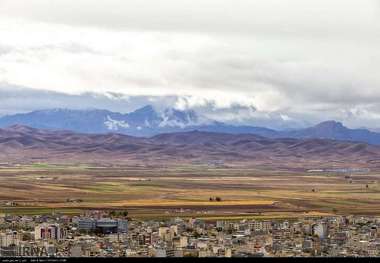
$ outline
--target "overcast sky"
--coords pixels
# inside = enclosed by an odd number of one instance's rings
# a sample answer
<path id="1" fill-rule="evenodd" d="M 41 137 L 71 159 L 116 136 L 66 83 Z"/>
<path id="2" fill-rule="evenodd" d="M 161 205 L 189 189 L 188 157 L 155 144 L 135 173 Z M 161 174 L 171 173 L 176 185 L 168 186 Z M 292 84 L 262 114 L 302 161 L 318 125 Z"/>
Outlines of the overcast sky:
<path id="1" fill-rule="evenodd" d="M 117 111 L 126 112 L 148 103 L 158 107 L 173 106 L 182 109 L 191 108 L 211 117 L 226 121 L 265 125 L 275 128 L 310 125 L 320 121 L 335 119 L 351 127 L 380 128 L 380 0 L 372 0 L 149 0 L 0 0 L 0 114 L 47 108 L 55 106 L 75 108 L 88 107 L 106 108 Z"/>

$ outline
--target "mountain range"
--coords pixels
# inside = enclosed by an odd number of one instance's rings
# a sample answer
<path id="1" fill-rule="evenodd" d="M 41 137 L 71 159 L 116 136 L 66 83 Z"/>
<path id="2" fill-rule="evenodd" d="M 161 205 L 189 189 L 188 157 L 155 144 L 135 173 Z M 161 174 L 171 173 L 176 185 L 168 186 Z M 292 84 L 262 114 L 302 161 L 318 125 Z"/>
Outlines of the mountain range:
<path id="1" fill-rule="evenodd" d="M 184 132 L 197 130 L 198 131 L 235 134 L 254 134 L 269 138 L 303 138 L 328 139 L 346 141 L 355 141 L 378 145 L 380 144 L 380 133 L 375 132 L 364 129 L 349 129 L 339 122 L 333 121 L 326 121 L 309 128 L 292 130 L 275 130 L 263 127 L 237 125 L 233 125 L 211 120 L 191 110 L 182 111 L 171 108 L 159 111 L 148 105 L 129 113 L 124 114 L 100 109 L 86 110 L 55 109 L 43 110 L 4 116 L 0 118 L 0 127 L 6 127 L 17 124 L 39 129 L 68 130 L 83 133 L 97 134 L 104 133 L 117 133 L 140 137 L 149 137 L 163 133 Z"/>
<path id="2" fill-rule="evenodd" d="M 233 134 L 195 131 L 160 134 L 147 138 L 112 133 L 104 134 L 92 134 L 61 130 L 53 130 L 37 129 L 21 125 L 14 125 L 4 129 L 0 129 L 0 157 L 2 162 L 17 163 L 43 162 L 56 163 L 79 163 L 118 164 L 168 165 L 189 163 L 194 164 L 241 165 L 259 168 L 270 169 L 303 170 L 317 168 L 365 168 L 378 169 L 380 162 L 380 146 L 354 142 L 346 142 L 334 140 L 320 139 L 268 138 L 252 134 Z"/>

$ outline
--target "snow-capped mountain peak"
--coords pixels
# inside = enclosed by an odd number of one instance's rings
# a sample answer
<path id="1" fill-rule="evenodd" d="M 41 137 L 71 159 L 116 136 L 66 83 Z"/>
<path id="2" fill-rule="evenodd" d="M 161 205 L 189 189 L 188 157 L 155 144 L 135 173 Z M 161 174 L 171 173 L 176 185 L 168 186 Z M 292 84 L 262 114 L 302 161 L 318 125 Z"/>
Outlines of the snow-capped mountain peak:
<path id="1" fill-rule="evenodd" d="M 169 109 L 164 110 L 161 116 L 163 120 L 161 122 L 158 127 L 177 127 L 184 128 L 190 126 L 194 126 L 199 124 L 199 120 L 197 114 L 193 111 L 181 111 L 171 108 L 167 108 Z"/>
<path id="2" fill-rule="evenodd" d="M 105 125 L 109 130 L 116 131 L 122 128 L 128 128 L 130 127 L 128 123 L 125 121 L 112 119 L 108 114 L 104 123 Z"/>

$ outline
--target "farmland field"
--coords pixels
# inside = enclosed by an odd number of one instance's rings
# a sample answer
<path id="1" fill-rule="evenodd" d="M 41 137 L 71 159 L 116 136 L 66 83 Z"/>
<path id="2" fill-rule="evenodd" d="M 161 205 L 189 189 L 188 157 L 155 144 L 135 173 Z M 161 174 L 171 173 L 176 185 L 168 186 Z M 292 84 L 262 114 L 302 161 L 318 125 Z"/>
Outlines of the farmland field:
<path id="1" fill-rule="evenodd" d="M 380 214 L 380 183 L 380 174 L 375 173 L 361 174 L 354 174 L 349 178 L 343 174 L 269 171 L 240 167 L 218 168 L 196 165 L 166 167 L 152 167 L 134 166 L 106 167 L 35 164 L 0 168 L 0 213 L 31 214 L 58 212 L 74 214 L 86 209 L 127 209 L 131 217 L 144 218 L 181 216 L 186 217 L 193 216 L 207 218 L 258 218 L 293 217 L 302 215 L 351 214 Z"/>

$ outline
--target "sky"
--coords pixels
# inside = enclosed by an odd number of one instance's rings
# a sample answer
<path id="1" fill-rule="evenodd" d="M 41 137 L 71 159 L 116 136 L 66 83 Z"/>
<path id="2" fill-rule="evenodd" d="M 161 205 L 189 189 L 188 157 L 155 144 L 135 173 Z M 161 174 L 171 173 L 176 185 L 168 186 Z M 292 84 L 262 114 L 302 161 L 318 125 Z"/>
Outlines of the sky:
<path id="1" fill-rule="evenodd" d="M 173 107 L 180 109 L 192 109 L 210 118 L 231 123 L 262 125 L 272 128 L 306 127 L 322 121 L 334 119 L 350 127 L 380 128 L 380 60 L 380 0 L 254 0 L 70 0 L 0 0 L 0 115 L 56 107 L 76 108 L 104 108 L 121 112 L 128 112 L 150 103 L 158 108 Z"/>

